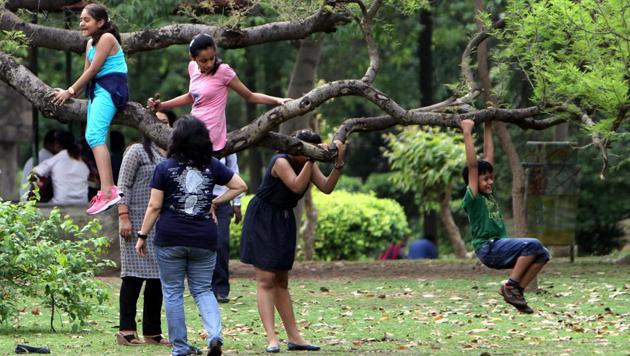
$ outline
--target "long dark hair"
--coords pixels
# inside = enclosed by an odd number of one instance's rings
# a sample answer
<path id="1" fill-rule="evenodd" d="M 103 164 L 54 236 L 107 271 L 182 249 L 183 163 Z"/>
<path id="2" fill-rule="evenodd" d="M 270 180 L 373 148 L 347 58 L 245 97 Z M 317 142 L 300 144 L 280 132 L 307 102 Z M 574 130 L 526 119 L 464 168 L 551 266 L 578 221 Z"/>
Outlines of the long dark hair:
<path id="1" fill-rule="evenodd" d="M 67 150 L 69 156 L 75 159 L 80 159 L 80 148 L 77 144 L 74 136 L 71 132 L 67 131 L 60 131 L 56 136 L 57 141 L 61 147 L 63 149 Z"/>
<path id="2" fill-rule="evenodd" d="M 313 144 L 318 144 L 322 143 L 322 140 L 320 135 L 309 129 L 302 129 L 292 133 L 291 136 L 292 136 L 299 139 L 299 140 Z"/>
<path id="3" fill-rule="evenodd" d="M 148 156 L 151 162 L 154 163 L 155 156 L 152 148 L 153 144 L 153 142 L 150 137 L 146 136 L 148 135 L 143 135 L 143 140 L 142 144 L 144 149 Z M 168 120 L 168 123 L 169 127 L 173 127 L 175 122 L 178 118 L 174 112 L 170 110 L 165 110 L 167 111 L 161 111 L 167 116 Z"/>
<path id="4" fill-rule="evenodd" d="M 213 151 L 212 143 L 209 137 L 209 133 L 204 123 L 191 115 L 186 115 L 176 121 L 170 140 L 167 157 L 173 158 L 182 163 L 190 162 L 194 167 L 201 168 L 208 165 L 211 160 Z"/>
<path id="5" fill-rule="evenodd" d="M 215 53 L 215 61 L 213 66 L 209 74 L 214 75 L 222 63 L 223 63 L 216 52 L 216 44 L 214 40 L 210 35 L 205 33 L 201 33 L 193 37 L 192 41 L 190 42 L 189 49 L 190 55 L 194 58 L 198 56 L 200 51 L 210 48 L 214 49 Z"/>
<path id="6" fill-rule="evenodd" d="M 98 28 L 98 29 L 92 36 L 92 46 L 96 46 L 101 37 L 105 33 L 111 33 L 115 37 L 119 44 L 121 44 L 121 39 L 119 31 L 117 26 L 110 20 L 108 15 L 107 10 L 104 6 L 92 3 L 85 6 L 84 8 L 92 18 L 93 18 L 97 21 L 103 20 L 105 21 L 102 27 Z"/>

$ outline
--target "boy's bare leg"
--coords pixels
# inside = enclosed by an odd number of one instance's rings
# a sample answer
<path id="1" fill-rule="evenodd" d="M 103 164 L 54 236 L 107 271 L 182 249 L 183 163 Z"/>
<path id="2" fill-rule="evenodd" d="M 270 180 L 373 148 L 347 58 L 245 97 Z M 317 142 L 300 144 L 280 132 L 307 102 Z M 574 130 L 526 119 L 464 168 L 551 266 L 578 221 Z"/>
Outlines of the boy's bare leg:
<path id="1" fill-rule="evenodd" d="M 529 266 L 519 283 L 521 287 L 525 289 L 537 275 L 544 266 L 547 263 L 543 263 L 539 262 L 540 263 L 534 263 Z"/>
<path id="2" fill-rule="evenodd" d="M 509 277 L 513 280 L 519 282 L 520 286 L 524 288 L 524 287 L 521 283 L 529 268 L 535 260 L 536 256 L 520 256 L 517 260 L 515 265 L 511 272 Z"/>

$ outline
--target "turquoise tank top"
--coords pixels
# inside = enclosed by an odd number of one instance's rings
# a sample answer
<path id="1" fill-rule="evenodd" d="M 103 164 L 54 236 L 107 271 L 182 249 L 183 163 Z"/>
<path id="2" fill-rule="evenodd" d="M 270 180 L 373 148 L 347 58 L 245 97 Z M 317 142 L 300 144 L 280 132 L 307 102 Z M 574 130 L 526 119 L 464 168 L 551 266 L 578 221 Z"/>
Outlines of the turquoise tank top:
<path id="1" fill-rule="evenodd" d="M 104 62 L 96 76 L 98 78 L 111 73 L 126 73 L 128 72 L 123 50 L 121 46 L 118 44 L 119 50 L 116 54 L 107 56 Z M 88 51 L 87 56 L 88 61 L 91 63 L 95 55 L 96 47 L 92 46 Z"/>

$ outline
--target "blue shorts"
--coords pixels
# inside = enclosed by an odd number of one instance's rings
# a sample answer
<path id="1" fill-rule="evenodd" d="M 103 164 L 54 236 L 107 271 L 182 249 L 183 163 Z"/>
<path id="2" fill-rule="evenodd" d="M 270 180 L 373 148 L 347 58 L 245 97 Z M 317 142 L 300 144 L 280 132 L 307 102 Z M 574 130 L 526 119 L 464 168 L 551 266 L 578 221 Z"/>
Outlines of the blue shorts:
<path id="1" fill-rule="evenodd" d="M 549 261 L 550 256 L 548 251 L 538 239 L 532 238 L 502 238 L 504 239 L 491 240 L 477 249 L 475 253 L 483 264 L 490 268 L 497 269 L 509 269 L 513 268 L 518 258 L 522 256 L 536 256 L 534 263 L 545 263 Z"/>
<path id="2" fill-rule="evenodd" d="M 117 111 L 110 94 L 107 91 L 97 84 L 95 91 L 95 96 L 91 102 L 88 98 L 87 117 L 87 123 L 85 135 L 86 140 L 89 146 L 93 149 L 96 146 L 105 144 L 111 122 Z"/>

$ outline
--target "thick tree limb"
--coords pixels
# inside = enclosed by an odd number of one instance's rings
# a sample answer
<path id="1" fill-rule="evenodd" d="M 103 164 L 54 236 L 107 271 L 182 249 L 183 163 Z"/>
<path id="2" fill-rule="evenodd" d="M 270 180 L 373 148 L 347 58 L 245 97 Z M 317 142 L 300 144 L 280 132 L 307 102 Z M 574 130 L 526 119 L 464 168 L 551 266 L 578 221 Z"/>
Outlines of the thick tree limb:
<path id="1" fill-rule="evenodd" d="M 6 8 L 12 11 L 15 11 L 19 9 L 24 9 L 37 12 L 42 11 L 54 12 L 55 11 L 63 11 L 65 8 L 79 6 L 84 7 L 87 3 L 83 0 L 13 0 L 8 0 L 5 5 Z"/>
<path id="2" fill-rule="evenodd" d="M 470 64 L 471 63 L 472 53 L 478 46 L 490 36 L 486 31 L 481 31 L 470 40 L 462 54 L 461 64 L 460 65 L 463 78 L 468 88 L 468 93 L 463 97 L 459 100 L 466 103 L 472 102 L 479 94 L 481 89 L 474 77 L 473 71 Z M 493 24 L 493 28 L 503 28 L 506 22 L 502 19 Z"/>
<path id="3" fill-rule="evenodd" d="M 379 130 L 396 125 L 424 125 L 458 127 L 460 119 L 469 118 L 477 121 L 498 120 L 517 124 L 522 127 L 540 129 L 559 122 L 538 120 L 533 117 L 543 114 L 541 107 L 533 107 L 521 109 L 503 109 L 491 108 L 459 114 L 439 112 L 424 112 L 421 108 L 417 110 L 406 110 L 386 95 L 362 80 L 347 80 L 333 82 L 314 89 L 300 98 L 270 110 L 246 126 L 229 133 L 226 147 L 222 154 L 240 151 L 254 145 L 260 144 L 295 153 L 303 153 L 320 160 L 331 160 L 331 155 L 314 146 L 301 144 L 296 140 L 268 133 L 281 123 L 311 111 L 331 98 L 351 95 L 362 97 L 374 103 L 389 115 L 373 118 L 362 118 L 346 120 L 335 137 L 344 140 L 350 132 Z M 51 105 L 50 96 L 52 89 L 11 57 L 0 51 L 0 79 L 8 84 L 34 104 L 46 117 L 56 119 L 62 122 L 85 121 L 86 113 L 86 100 L 71 100 L 61 107 Z M 153 114 L 143 108 L 140 104 L 132 102 L 116 115 L 113 123 L 134 127 L 150 137 L 163 148 L 167 145 L 170 130 L 160 125 Z"/>
<path id="4" fill-rule="evenodd" d="M 608 154 L 607 150 L 606 141 L 602 137 L 600 133 L 594 132 L 591 136 L 592 141 L 593 145 L 599 149 L 601 153 L 603 162 L 601 171 L 600 172 L 600 177 L 603 181 L 607 173 L 608 165 Z M 581 113 L 580 119 L 585 126 L 591 128 L 594 124 L 590 116 L 585 113 Z"/>
<path id="5" fill-rule="evenodd" d="M 165 26 L 160 28 L 121 34 L 123 48 L 127 54 L 163 48 L 176 44 L 188 44 L 193 36 L 203 32 L 211 34 L 215 39 L 219 47 L 226 48 L 240 48 L 270 42 L 302 39 L 313 33 L 323 32 L 327 33 L 335 31 L 338 26 L 347 24 L 350 20 L 349 14 L 345 12 L 332 12 L 321 10 L 315 14 L 302 20 L 277 22 L 240 29 L 225 29 L 214 26 L 195 24 L 178 24 Z M 59 29 L 25 22 L 12 12 L 5 9 L 0 14 L 0 30 L 18 30 L 24 32 L 33 46 L 80 53 L 84 53 L 86 40 L 78 31 Z"/>

